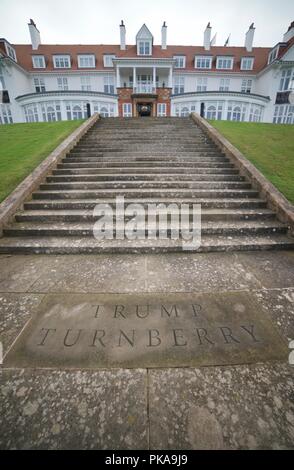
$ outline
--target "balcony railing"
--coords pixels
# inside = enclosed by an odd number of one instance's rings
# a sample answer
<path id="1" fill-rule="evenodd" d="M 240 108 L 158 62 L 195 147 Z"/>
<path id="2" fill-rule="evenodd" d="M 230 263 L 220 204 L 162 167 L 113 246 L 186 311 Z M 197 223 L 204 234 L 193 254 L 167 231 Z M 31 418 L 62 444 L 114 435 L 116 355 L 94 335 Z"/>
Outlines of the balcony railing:
<path id="1" fill-rule="evenodd" d="M 134 93 L 141 94 L 152 94 L 156 93 L 156 88 L 155 88 L 150 84 L 138 84 L 137 86 L 133 88 Z"/>

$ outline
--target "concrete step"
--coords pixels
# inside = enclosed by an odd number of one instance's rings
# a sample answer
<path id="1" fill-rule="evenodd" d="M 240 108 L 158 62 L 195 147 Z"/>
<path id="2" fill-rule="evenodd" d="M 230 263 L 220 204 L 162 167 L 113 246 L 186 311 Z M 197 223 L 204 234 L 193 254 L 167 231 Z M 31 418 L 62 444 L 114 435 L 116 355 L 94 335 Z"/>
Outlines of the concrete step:
<path id="1" fill-rule="evenodd" d="M 79 210 L 75 209 L 65 210 L 49 210 L 26 210 L 15 215 L 16 222 L 24 223 L 25 222 L 42 222 L 46 223 L 53 222 L 58 222 L 62 223 L 69 222 L 92 222 L 99 219 L 101 217 L 94 215 L 93 210 Z M 249 221 L 258 220 L 275 220 L 275 213 L 269 209 L 214 209 L 203 208 L 201 211 L 201 220 L 204 221 L 228 221 L 226 222 L 245 220 Z M 148 208 L 148 214 L 156 215 L 166 213 L 166 209 L 160 208 L 156 209 Z M 191 220 L 193 216 L 188 209 L 184 210 L 182 207 L 181 214 L 189 214 Z M 125 220 L 130 219 L 122 212 L 118 211 L 118 217 L 125 215 Z M 167 215 L 168 221 L 170 218 L 171 210 Z M 116 220 L 116 211 L 114 214 L 114 220 Z"/>
<path id="2" fill-rule="evenodd" d="M 164 169 L 169 171 L 174 170 L 176 166 L 183 171 L 189 171 L 194 168 L 226 168 L 224 169 L 234 168 L 234 164 L 226 162 L 212 162 L 204 160 L 200 162 L 182 163 L 184 162 L 172 162 L 169 166 L 167 162 L 144 162 L 144 164 L 137 162 L 130 162 L 123 164 L 118 160 L 115 162 L 109 162 L 103 161 L 94 163 L 89 162 L 77 163 L 61 163 L 57 165 L 57 168 L 63 169 L 86 168 L 97 168 L 103 169 L 107 168 L 112 170 L 113 172 L 118 171 L 122 169 L 127 169 L 134 168 L 140 170 L 144 170 L 147 174 L 150 170 L 150 168 L 155 169 L 160 169 L 161 172 Z"/>
<path id="3" fill-rule="evenodd" d="M 75 223 L 65 222 L 53 224 L 27 222 L 21 223 L 15 223 L 11 226 L 4 229 L 4 236 L 19 237 L 73 237 L 93 237 L 94 221 L 92 222 L 83 222 Z M 216 235 L 229 236 L 233 235 L 244 236 L 253 235 L 284 234 L 288 231 L 286 226 L 276 221 L 261 221 L 256 221 L 204 221 L 201 225 L 201 232 L 202 236 L 209 235 Z M 168 222 L 166 233 L 170 238 L 172 228 L 177 229 L 177 225 Z M 118 231 L 123 234 L 125 228 L 123 224 L 115 224 L 114 229 L 114 233 Z M 143 224 L 138 224 L 137 229 L 148 235 L 148 230 L 145 223 Z M 153 235 L 159 236 L 159 229 L 157 223 L 150 231 Z M 183 224 L 180 228 L 186 231 L 192 231 L 193 227 L 191 224 Z"/>
<path id="4" fill-rule="evenodd" d="M 161 177 L 172 176 L 178 179 L 188 177 L 200 175 L 238 175 L 239 173 L 236 168 L 208 168 L 206 167 L 194 169 L 190 168 L 189 171 L 181 168 L 161 168 L 159 169 L 149 168 L 147 173 L 145 168 L 132 168 L 128 169 L 123 168 L 115 169 L 98 169 L 94 167 L 90 168 L 78 167 L 73 168 L 61 168 L 53 170 L 52 174 L 55 175 L 82 175 L 80 174 L 96 175 L 102 178 L 105 177 L 113 177 L 142 176 Z"/>
<path id="5" fill-rule="evenodd" d="M 62 160 L 62 163 L 68 164 L 69 163 L 95 163 L 99 164 L 100 162 L 109 164 L 113 163 L 123 165 L 131 164 L 150 165 L 150 164 L 155 165 L 158 163 L 163 164 L 178 164 L 176 165 L 182 164 L 182 166 L 201 163 L 205 162 L 212 163 L 230 163 L 230 161 L 223 157 L 216 157 L 206 156 L 193 158 L 171 158 L 173 157 L 165 158 L 156 158 L 150 159 L 146 156 L 145 159 L 141 159 L 128 157 L 120 158 L 119 156 L 115 157 L 86 157 L 67 157 Z"/>
<path id="6" fill-rule="evenodd" d="M 42 237 L 38 238 L 26 237 L 5 237 L 0 240 L 0 253 L 39 254 L 84 254 L 115 253 L 154 253 L 177 252 L 183 252 L 183 245 L 181 241 L 168 239 L 164 240 L 106 240 L 98 241 L 94 238 L 90 237 Z M 201 238 L 201 247 L 191 251 L 200 252 L 223 251 L 240 251 L 251 250 L 255 251 L 264 250 L 285 249 L 289 250 L 294 248 L 294 241 L 285 235 L 276 235 L 234 236 L 230 237 L 226 236 L 212 236 L 208 235 Z"/>
<path id="7" fill-rule="evenodd" d="M 81 174 L 63 174 L 65 175 L 56 174 L 53 176 L 49 176 L 45 179 L 48 183 L 69 182 L 97 182 L 101 181 L 114 183 L 132 182 L 140 182 L 152 181 L 157 183 L 164 182 L 174 182 L 178 184 L 182 182 L 190 181 L 194 182 L 209 181 L 213 182 L 222 181 L 232 182 L 233 181 L 238 181 L 242 182 L 246 179 L 242 176 L 238 175 L 206 174 L 195 175 L 192 181 L 191 175 L 175 174 L 133 174 L 95 175 L 79 173 Z"/>
<path id="8" fill-rule="evenodd" d="M 125 198 L 125 205 L 132 204 L 142 204 L 145 209 L 147 209 L 149 204 L 157 204 L 162 203 L 166 205 L 173 204 L 187 204 L 191 205 L 196 204 L 201 204 L 201 209 L 248 209 L 252 210 L 257 209 L 265 209 L 267 204 L 265 200 L 258 198 L 214 198 L 200 198 L 196 199 L 187 197 L 175 198 L 170 197 L 168 198 L 161 197 L 160 201 L 151 197 L 136 199 Z M 35 199 L 24 203 L 24 210 L 51 210 L 55 211 L 64 210 L 93 210 L 97 204 L 107 204 L 115 210 L 115 199 L 103 198 L 95 199 L 62 199 L 58 200 L 50 199 L 37 200 Z"/>
<path id="9" fill-rule="evenodd" d="M 179 182 L 175 181 L 162 181 L 158 182 L 142 181 L 129 181 L 120 182 L 116 181 L 112 182 L 89 182 L 55 182 L 45 183 L 40 185 L 40 190 L 44 191 L 69 190 L 89 190 L 112 189 L 122 189 L 120 190 L 129 189 L 151 189 L 149 190 L 158 189 L 204 189 L 251 189 L 251 183 L 240 181 L 235 182 L 223 181 L 219 182 L 217 181 L 183 181 Z"/>
<path id="10" fill-rule="evenodd" d="M 147 159 L 174 159 L 172 158 L 181 159 L 190 159 L 207 157 L 224 158 L 228 158 L 223 154 L 218 151 L 197 151 L 180 153 L 176 152 L 120 152 L 119 154 L 116 152 L 106 152 L 105 154 L 94 151 L 90 152 L 78 152 L 72 151 L 67 154 L 66 158 L 71 158 L 76 157 L 80 158 L 84 157 L 91 158 L 118 158 Z"/>
<path id="11" fill-rule="evenodd" d="M 233 190 L 227 189 L 220 190 L 198 189 L 168 189 L 154 190 L 150 191 L 150 189 L 115 189 L 93 190 L 79 190 L 56 190 L 38 191 L 33 193 L 33 199 L 89 199 L 112 198 L 119 196 L 123 196 L 127 198 L 147 198 L 152 191 L 152 197 L 161 199 L 166 197 L 173 198 L 236 198 L 256 198 L 258 195 L 258 191 L 251 189 L 237 189 Z M 196 199 L 193 203 L 197 203 Z"/>

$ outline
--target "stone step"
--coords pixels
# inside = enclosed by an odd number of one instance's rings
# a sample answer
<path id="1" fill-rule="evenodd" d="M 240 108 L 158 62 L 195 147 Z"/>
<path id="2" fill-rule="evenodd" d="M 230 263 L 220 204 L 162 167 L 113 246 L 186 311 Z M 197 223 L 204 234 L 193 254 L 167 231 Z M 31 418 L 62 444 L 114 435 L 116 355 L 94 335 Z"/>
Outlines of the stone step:
<path id="1" fill-rule="evenodd" d="M 15 215 L 15 220 L 20 223 L 27 222 L 62 222 L 92 222 L 99 219 L 101 217 L 93 214 L 93 210 L 77 210 L 73 209 L 69 210 L 61 210 L 57 211 L 47 209 L 49 210 L 26 210 Z M 258 220 L 271 220 L 275 219 L 275 213 L 269 209 L 217 209 L 215 208 L 211 209 L 203 208 L 201 211 L 201 221 L 232 221 L 245 220 L 249 221 Z M 148 210 L 148 214 L 156 215 L 166 213 L 166 209 L 162 208 L 155 210 L 150 207 Z M 189 214 L 190 221 L 193 217 L 188 209 L 181 208 L 181 214 Z M 126 220 L 130 218 L 122 212 L 118 211 L 117 215 L 122 218 L 124 215 Z M 170 220 L 170 214 L 174 212 L 167 212 L 167 219 Z M 114 213 L 114 220 L 116 220 L 116 210 Z"/>
<path id="2" fill-rule="evenodd" d="M 60 168 L 52 171 L 52 175 L 96 175 L 102 178 L 105 177 L 122 177 L 122 178 L 130 176 L 155 177 L 173 177 L 179 179 L 189 177 L 192 175 L 196 177 L 198 175 L 220 175 L 224 176 L 229 175 L 238 175 L 239 173 L 237 169 L 233 168 L 209 168 L 205 167 L 196 169 L 192 168 L 188 170 L 178 168 L 161 168 L 159 169 L 149 168 L 147 173 L 145 168 L 132 168 L 128 169 L 123 168 L 115 169 L 98 169 L 94 167 L 90 168 L 78 167 L 74 168 Z"/>
<path id="3" fill-rule="evenodd" d="M 11 226 L 4 229 L 4 236 L 19 237 L 73 237 L 93 237 L 94 223 L 87 222 L 75 223 L 64 222 L 57 224 L 53 224 L 25 222 L 26 223 L 15 223 Z M 216 235 L 229 236 L 233 235 L 244 236 L 260 234 L 264 235 L 271 234 L 285 234 L 287 231 L 287 227 L 279 222 L 261 221 L 223 221 L 213 222 L 206 221 L 201 224 L 201 236 L 207 235 L 216 236 Z M 125 227 L 122 223 L 114 226 L 114 234 L 118 231 L 124 234 Z M 167 237 L 171 237 L 171 229 L 177 229 L 177 225 L 170 223 L 167 224 Z M 144 224 L 138 224 L 137 229 L 142 231 L 147 237 L 148 231 Z M 186 231 L 192 231 L 193 227 L 191 224 L 183 224 L 180 228 Z M 155 225 L 150 232 L 158 237 L 159 234 L 159 228 Z"/>
<path id="4" fill-rule="evenodd" d="M 143 159 L 127 157 L 121 158 L 119 156 L 115 157 L 110 157 L 106 156 L 104 157 L 67 157 L 62 160 L 62 163 L 101 163 L 105 163 L 109 164 L 113 163 L 117 164 L 118 163 L 123 166 L 125 165 L 132 164 L 132 165 L 136 163 L 141 165 L 145 164 L 147 165 L 160 163 L 161 164 L 168 164 L 177 165 L 182 164 L 182 166 L 201 163 L 205 162 L 212 163 L 230 163 L 230 161 L 223 157 L 215 157 L 207 156 L 191 158 L 171 158 L 173 157 L 165 158 L 156 158 L 150 159 L 147 157 Z"/>
<path id="5" fill-rule="evenodd" d="M 127 198 L 144 198 L 150 195 L 150 189 L 143 189 L 120 189 L 88 190 L 56 190 L 38 191 L 33 193 L 33 199 L 89 199 L 112 198 L 119 196 L 123 196 Z M 251 189 L 237 189 L 233 190 L 227 189 L 220 190 L 198 189 L 164 189 L 158 190 L 152 190 L 152 198 L 195 198 L 194 203 L 198 203 L 197 198 L 246 198 L 256 198 L 258 195 L 258 191 Z"/>
<path id="6" fill-rule="evenodd" d="M 50 183 L 67 182 L 83 182 L 87 181 L 92 182 L 97 182 L 101 181 L 114 183 L 133 182 L 140 182 L 152 181 L 158 184 L 161 182 L 177 182 L 177 183 L 189 181 L 191 180 L 191 175 L 173 174 L 157 174 L 153 175 L 143 174 L 136 175 L 136 174 L 96 175 L 86 174 L 81 173 L 76 175 L 71 174 L 48 176 L 45 180 Z M 201 175 L 194 175 L 193 182 L 212 181 L 210 182 L 225 181 L 229 182 L 236 181 L 242 181 L 246 180 L 243 176 L 237 175 L 206 174 Z"/>
<path id="7" fill-rule="evenodd" d="M 38 238 L 24 237 L 3 237 L 0 241 L 0 253 L 39 254 L 88 254 L 111 253 L 150 253 L 183 252 L 184 249 L 182 241 L 168 239 L 164 240 L 108 240 L 98 241 L 94 238 L 90 237 L 42 237 Z M 256 250 L 294 249 L 294 241 L 285 235 L 273 235 L 265 235 L 246 236 L 202 236 L 200 247 L 194 250 L 190 249 L 189 252 L 234 251 Z"/>
<path id="8" fill-rule="evenodd" d="M 72 151 L 66 155 L 66 158 L 71 158 L 76 157 L 80 158 L 84 157 L 91 158 L 117 158 L 148 159 L 166 159 L 173 158 L 180 159 L 191 158 L 189 159 L 208 157 L 221 158 L 225 158 L 225 155 L 218 151 L 197 151 L 180 153 L 176 152 L 118 152 L 108 152 L 104 153 L 95 151 L 87 152 L 89 151 L 81 152 Z"/>
<path id="9" fill-rule="evenodd" d="M 188 181 L 184 182 L 170 181 L 169 182 L 163 181 L 157 182 L 151 181 L 135 181 L 121 182 L 115 181 L 113 182 L 62 182 L 58 183 L 54 182 L 45 183 L 40 185 L 40 190 L 44 191 L 69 190 L 89 190 L 112 189 L 122 189 L 120 190 L 129 189 L 151 189 L 149 190 L 158 189 L 214 189 L 251 189 L 251 184 L 247 182 L 235 182 L 223 181 L 219 182 L 215 181 Z"/>
<path id="10" fill-rule="evenodd" d="M 258 198 L 242 198 L 240 197 L 232 199 L 221 198 L 199 198 L 197 199 L 184 197 L 178 198 L 160 198 L 160 201 L 151 197 L 136 199 L 125 198 L 125 205 L 132 204 L 142 204 L 145 209 L 147 209 L 149 204 L 157 204 L 162 203 L 166 205 L 173 204 L 201 204 L 202 209 L 248 209 L 252 210 L 257 209 L 265 209 L 267 204 L 265 200 Z M 57 200 L 49 199 L 37 200 L 35 199 L 24 203 L 24 210 L 51 210 L 55 211 L 64 210 L 93 210 L 97 204 L 107 204 L 114 208 L 116 207 L 114 199 L 104 198 L 96 199 L 89 200 L 91 199 L 64 199 Z"/>
<path id="11" fill-rule="evenodd" d="M 174 170 L 176 167 L 184 172 L 190 171 L 191 169 L 206 168 L 223 168 L 227 169 L 234 168 L 234 165 L 232 163 L 224 162 L 207 162 L 204 160 L 200 162 L 195 162 L 187 163 L 183 164 L 182 162 L 172 162 L 172 164 L 168 165 L 167 162 L 144 162 L 144 165 L 139 162 L 129 162 L 122 167 L 122 163 L 118 161 L 106 163 L 108 162 L 103 161 L 96 163 L 91 162 L 75 163 L 59 163 L 56 167 L 60 169 L 89 168 L 105 169 L 106 168 L 110 169 L 114 172 L 116 171 L 129 169 L 133 168 L 139 170 L 144 170 L 147 174 L 152 167 L 153 170 L 157 169 L 161 172 L 160 168 L 170 171 Z"/>

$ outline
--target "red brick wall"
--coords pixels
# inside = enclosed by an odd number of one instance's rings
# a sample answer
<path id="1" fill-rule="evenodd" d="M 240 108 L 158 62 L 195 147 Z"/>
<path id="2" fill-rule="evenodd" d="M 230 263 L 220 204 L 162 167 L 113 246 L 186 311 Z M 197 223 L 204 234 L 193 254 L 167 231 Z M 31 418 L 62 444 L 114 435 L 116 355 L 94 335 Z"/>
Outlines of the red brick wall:
<path id="1" fill-rule="evenodd" d="M 134 100 L 132 99 L 133 89 L 131 88 L 117 88 L 118 98 L 118 108 L 119 116 L 123 117 L 123 103 L 133 103 L 133 116 L 135 115 L 134 104 Z M 167 107 L 167 116 L 170 116 L 171 110 L 170 100 L 171 90 L 170 88 L 157 88 L 156 92 L 157 98 L 153 102 L 157 112 L 157 103 L 166 103 Z M 140 101 L 137 97 L 135 101 Z M 144 101 L 143 95 L 141 100 Z"/>

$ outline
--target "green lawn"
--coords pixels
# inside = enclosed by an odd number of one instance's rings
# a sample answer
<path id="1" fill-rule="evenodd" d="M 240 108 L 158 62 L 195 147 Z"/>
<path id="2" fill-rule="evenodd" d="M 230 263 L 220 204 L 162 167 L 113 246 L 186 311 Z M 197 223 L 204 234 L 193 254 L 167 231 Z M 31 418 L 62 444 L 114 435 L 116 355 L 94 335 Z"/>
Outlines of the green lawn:
<path id="1" fill-rule="evenodd" d="M 4 125 L 0 125 L 0 202 L 12 192 L 15 188 L 46 156 L 84 121 L 66 121 L 46 123 L 32 123 Z"/>
<path id="2" fill-rule="evenodd" d="M 223 121 L 209 121 L 217 129 L 251 161 L 293 204 L 294 202 L 294 125 L 284 125 L 257 123 L 247 123 Z"/>

